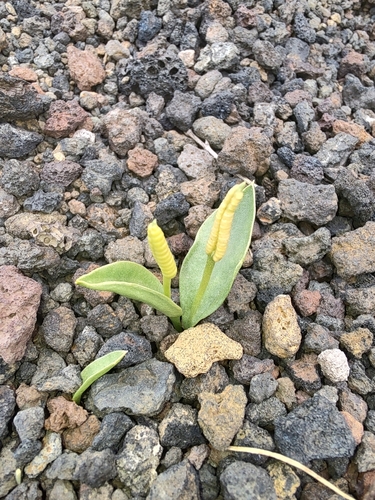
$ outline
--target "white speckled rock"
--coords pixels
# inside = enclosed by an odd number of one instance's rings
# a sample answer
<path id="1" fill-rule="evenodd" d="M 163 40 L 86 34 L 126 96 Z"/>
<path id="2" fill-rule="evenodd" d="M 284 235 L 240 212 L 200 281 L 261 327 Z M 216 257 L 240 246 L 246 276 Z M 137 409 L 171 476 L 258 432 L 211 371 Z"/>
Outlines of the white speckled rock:
<path id="1" fill-rule="evenodd" d="M 298 326 L 297 315 L 292 305 L 289 295 L 279 295 L 267 305 L 264 312 L 262 328 L 263 330 L 263 339 L 265 348 L 272 354 L 281 358 L 288 358 L 294 355 L 299 349 L 302 337 L 299 325 Z"/>
<path id="2" fill-rule="evenodd" d="M 328 349 L 319 354 L 317 359 L 322 371 L 324 376 L 332 382 L 334 383 L 347 380 L 349 375 L 350 370 L 346 356 L 344 352 L 339 349 Z"/>
<path id="3" fill-rule="evenodd" d="M 216 326 L 209 323 L 205 323 L 184 331 L 180 334 L 177 340 L 165 353 L 165 357 L 177 367 L 178 371 L 188 378 L 192 378 L 203 373 L 207 373 L 214 362 L 230 359 L 241 359 L 243 352 L 242 346 L 228 337 Z"/>

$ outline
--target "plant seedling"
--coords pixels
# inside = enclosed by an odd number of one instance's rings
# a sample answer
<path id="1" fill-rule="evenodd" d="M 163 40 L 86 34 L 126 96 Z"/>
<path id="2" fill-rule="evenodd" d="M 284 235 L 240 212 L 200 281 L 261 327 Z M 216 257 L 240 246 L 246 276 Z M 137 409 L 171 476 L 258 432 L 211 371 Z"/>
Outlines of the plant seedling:
<path id="1" fill-rule="evenodd" d="M 117 365 L 123 358 L 126 355 L 127 351 L 121 350 L 116 350 L 118 351 L 113 351 L 97 359 L 92 362 L 82 370 L 81 375 L 82 380 L 82 384 L 77 391 L 73 394 L 73 401 L 79 405 L 82 394 L 90 387 L 90 385 Z"/>
<path id="2" fill-rule="evenodd" d="M 243 182 L 231 188 L 218 208 L 202 225 L 182 265 L 179 278 L 180 288 L 180 307 L 171 300 L 171 280 L 177 273 L 175 261 L 161 229 L 155 220 L 148 226 L 148 242 L 155 259 L 161 270 L 163 278 L 163 285 L 149 270 L 138 264 L 127 261 L 121 261 L 106 265 L 80 277 L 76 282 L 77 285 L 96 290 L 110 291 L 147 304 L 169 317 L 177 331 L 192 327 L 215 311 L 224 301 L 242 264 L 249 247 L 256 213 L 254 183 Z"/>

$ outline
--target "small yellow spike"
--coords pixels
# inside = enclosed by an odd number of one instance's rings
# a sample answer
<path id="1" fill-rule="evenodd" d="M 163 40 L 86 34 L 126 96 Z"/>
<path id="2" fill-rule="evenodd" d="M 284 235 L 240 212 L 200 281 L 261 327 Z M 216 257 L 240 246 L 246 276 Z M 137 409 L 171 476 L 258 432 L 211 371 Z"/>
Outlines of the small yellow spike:
<path id="1" fill-rule="evenodd" d="M 177 269 L 175 261 L 173 256 L 170 250 L 166 240 L 163 232 L 158 225 L 156 220 L 153 220 L 148 227 L 148 242 L 152 253 L 157 263 L 160 268 L 163 275 L 167 278 L 171 279 L 175 277 L 177 273 Z"/>

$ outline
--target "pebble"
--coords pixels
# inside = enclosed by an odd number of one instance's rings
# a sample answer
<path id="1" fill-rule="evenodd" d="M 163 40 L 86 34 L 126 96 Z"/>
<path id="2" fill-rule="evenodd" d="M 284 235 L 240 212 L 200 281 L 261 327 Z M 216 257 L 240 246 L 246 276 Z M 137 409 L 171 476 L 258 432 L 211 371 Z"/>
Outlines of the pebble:
<path id="1" fill-rule="evenodd" d="M 142 336 L 131 332 L 123 332 L 114 336 L 113 336 L 103 344 L 96 356 L 97 359 L 113 351 L 120 350 L 124 350 L 128 352 L 123 359 L 117 364 L 117 368 L 126 368 L 130 366 L 138 364 L 152 358 L 152 351 L 150 342 Z"/>
<path id="2" fill-rule="evenodd" d="M 207 176 L 212 179 L 215 171 L 215 168 L 213 164 L 213 157 L 209 153 L 190 144 L 186 144 L 178 158 L 177 163 L 179 168 L 191 179 L 200 179 Z"/>
<path id="3" fill-rule="evenodd" d="M 0 428 L 0 436 L 2 440 L 8 433 L 8 423 L 12 416 L 16 406 L 16 400 L 14 392 L 11 388 L 3 384 L 0 388 L 0 418 L 1 416 L 0 423 L 1 421 Z"/>
<path id="4" fill-rule="evenodd" d="M 273 396 L 265 400 L 260 403 L 250 403 L 246 408 L 246 419 L 254 424 L 264 428 L 272 430 L 274 426 L 276 419 L 287 414 L 286 406 L 276 397 Z"/>
<path id="5" fill-rule="evenodd" d="M 41 436 L 44 423 L 44 409 L 38 406 L 36 407 L 32 407 L 18 412 L 13 421 L 13 423 L 21 441 L 29 440 L 34 441 L 38 440 Z"/>
<path id="6" fill-rule="evenodd" d="M 84 51 L 78 49 L 72 45 L 69 45 L 67 49 L 68 62 L 68 66 L 71 78 L 74 80 L 80 90 L 85 91 L 83 90 L 90 91 L 95 86 L 103 82 L 106 76 L 105 72 L 100 61 L 93 53 L 86 50 Z"/>
<path id="7" fill-rule="evenodd" d="M 225 450 L 230 444 L 233 438 L 241 427 L 243 422 L 247 400 L 244 389 L 240 386 L 228 385 L 223 392 L 216 394 L 205 392 L 199 393 L 198 398 L 200 405 L 200 409 L 198 413 L 198 421 L 204 435 L 215 449 L 220 450 Z"/>
<path id="8" fill-rule="evenodd" d="M 245 497 L 250 499 L 259 500 L 276 500 L 276 494 L 272 479 L 264 469 L 255 465 L 241 461 L 235 461 L 226 467 L 220 476 L 220 482 L 223 492 L 223 496 L 224 500 L 239 500 Z"/>
<path id="9" fill-rule="evenodd" d="M 225 141 L 231 132 L 230 126 L 225 123 L 222 119 L 217 118 L 214 116 L 204 116 L 194 121 L 193 126 L 193 130 L 196 135 L 201 139 L 208 142 L 212 148 L 220 150 L 222 149 Z M 194 91 L 197 93 L 197 86 Z M 181 158 L 181 154 L 179 158 Z"/>
<path id="10" fill-rule="evenodd" d="M 132 421 L 128 416 L 121 412 L 113 412 L 104 416 L 102 420 L 99 432 L 95 435 L 90 447 L 96 451 L 102 451 L 106 449 L 110 449 L 115 453 L 118 451 L 122 438 L 134 425 Z"/>
<path id="11" fill-rule="evenodd" d="M 108 449 L 101 451 L 95 451 L 88 449 L 77 457 L 76 466 L 74 472 L 73 479 L 78 480 L 82 483 L 92 487 L 93 488 L 98 488 L 117 476 L 115 455 Z"/>
<path id="12" fill-rule="evenodd" d="M 263 340 L 265 348 L 272 354 L 281 358 L 288 358 L 296 354 L 300 346 L 302 338 L 300 328 L 297 321 L 297 315 L 292 305 L 290 297 L 286 295 L 280 295 L 268 304 L 264 312 L 262 327 L 263 335 Z"/>
<path id="13" fill-rule="evenodd" d="M 345 355 L 341 350 L 337 349 L 327 349 L 320 353 L 317 359 L 318 361 L 324 376 L 334 383 L 342 382 L 347 380 L 349 375 L 350 370 L 349 366 L 348 361 Z"/>
<path id="14" fill-rule="evenodd" d="M 197 472 L 193 466 L 186 460 L 184 460 L 179 463 L 170 467 L 165 471 L 158 475 L 156 479 L 152 484 L 147 498 L 150 500 L 157 500 L 162 497 L 166 499 L 174 499 L 179 500 L 187 497 L 191 500 L 197 500 L 201 498 L 200 487 L 200 483 Z"/>
<path id="15" fill-rule="evenodd" d="M 260 403 L 265 400 L 274 395 L 278 386 L 277 382 L 269 372 L 265 372 L 258 375 L 256 375 L 251 379 L 249 389 L 249 397 L 250 401 L 256 403 Z"/>
<path id="16" fill-rule="evenodd" d="M 48 464 L 54 461 L 57 457 L 61 455 L 62 451 L 62 443 L 61 436 L 57 433 L 52 432 L 48 432 L 43 439 L 43 447 L 39 454 L 26 466 L 24 470 L 28 477 L 32 479 L 37 477 L 40 473 L 44 471 Z"/>
<path id="17" fill-rule="evenodd" d="M 354 439 L 344 418 L 334 405 L 323 397 L 316 396 L 304 402 L 286 416 L 279 417 L 275 421 L 275 442 L 281 453 L 291 457 L 303 463 L 316 459 L 322 459 L 351 456 L 356 446 Z"/>
<path id="18" fill-rule="evenodd" d="M 46 344 L 53 349 L 59 352 L 69 352 L 73 342 L 77 320 L 72 310 L 63 306 L 61 306 L 48 313 L 44 320 L 41 328 Z"/>
<path id="19" fill-rule="evenodd" d="M 374 461 L 375 443 L 375 436 L 372 432 L 364 431 L 363 437 L 358 449 L 355 457 L 355 461 L 358 467 L 358 472 L 367 472 L 375 467 Z"/>
<path id="20" fill-rule="evenodd" d="M 170 447 L 175 446 L 182 449 L 190 448 L 197 445 L 203 444 L 205 440 L 202 434 L 197 421 L 197 411 L 189 406 L 178 403 L 175 403 L 165 417 L 160 423 L 158 427 L 160 442 L 163 447 Z"/>
<path id="21" fill-rule="evenodd" d="M 228 337 L 216 326 L 212 324 L 206 323 L 189 329 L 182 332 L 175 343 L 164 353 L 166 358 L 175 365 L 179 372 L 183 374 L 186 378 L 191 378 L 203 373 L 207 373 L 213 363 L 227 359 L 241 359 L 243 351 L 241 345 Z"/>
<path id="22" fill-rule="evenodd" d="M 336 349 L 339 347 L 339 343 L 330 333 L 328 329 L 321 325 L 315 323 L 311 323 L 311 324 L 307 326 L 307 331 L 306 335 L 304 339 L 304 350 L 307 352 L 313 352 L 319 354 L 323 351 L 330 349 Z"/>
<path id="23" fill-rule="evenodd" d="M 2 157 L 14 159 L 15 158 L 22 158 L 32 153 L 35 149 L 43 140 L 43 136 L 35 132 L 29 131 L 18 127 L 14 127 L 8 123 L 0 124 L 0 154 Z"/>
<path id="24" fill-rule="evenodd" d="M 152 359 L 113 374 L 105 375 L 93 384 L 90 393 L 90 398 L 94 406 L 99 412 L 110 413 L 114 411 L 123 411 L 129 414 L 152 416 L 160 412 L 166 402 L 170 398 L 175 380 L 172 364 L 162 362 Z"/>

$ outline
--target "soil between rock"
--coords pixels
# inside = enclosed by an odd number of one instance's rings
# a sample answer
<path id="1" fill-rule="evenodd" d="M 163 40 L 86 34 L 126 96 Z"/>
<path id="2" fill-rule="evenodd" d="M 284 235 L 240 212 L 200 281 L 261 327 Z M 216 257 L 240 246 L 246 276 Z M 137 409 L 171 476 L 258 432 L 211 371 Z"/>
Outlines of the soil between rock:
<path id="1" fill-rule="evenodd" d="M 374 499 L 375 465 L 375 169 L 374 10 L 372 2 L 292 2 L 240 0 L 75 0 L 50 2 L 16 0 L 0 3 L 0 397 L 0 497 L 8 499 L 198 499 L 207 500 L 334 499 L 338 497 L 297 470 L 261 456 L 230 453 L 224 450 L 231 444 L 275 450 L 303 462 L 359 500 Z M 212 359 L 206 372 L 190 378 L 179 373 L 166 354 L 178 337 L 168 320 L 148 307 L 108 292 L 95 292 L 74 285 L 77 278 L 95 267 L 119 260 L 132 260 L 159 273 L 145 241 L 147 225 L 155 217 L 165 233 L 179 265 L 203 222 L 240 175 L 256 181 L 257 215 L 251 247 L 228 298 L 202 329 L 222 330 L 236 354 L 227 359 Z M 96 358 L 119 348 L 129 352 L 118 366 L 92 386 L 77 407 L 70 396 L 80 386 L 80 371 Z M 173 298 L 178 301 L 178 278 L 173 281 Z M 22 470 L 22 483 L 16 484 L 15 469 Z"/>

